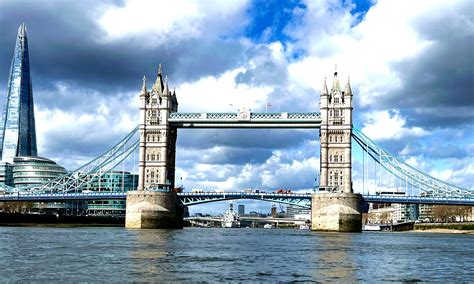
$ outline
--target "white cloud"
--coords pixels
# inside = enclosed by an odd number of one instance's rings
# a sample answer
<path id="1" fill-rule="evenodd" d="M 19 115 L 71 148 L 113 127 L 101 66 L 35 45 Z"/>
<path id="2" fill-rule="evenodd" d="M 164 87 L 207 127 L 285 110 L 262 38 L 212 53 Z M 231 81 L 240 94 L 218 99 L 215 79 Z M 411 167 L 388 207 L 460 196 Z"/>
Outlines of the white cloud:
<path id="1" fill-rule="evenodd" d="M 105 8 L 103 14 L 99 17 L 98 22 L 105 32 L 107 36 L 106 40 L 113 40 L 136 36 L 146 35 L 147 39 L 144 43 L 144 45 L 169 43 L 174 44 L 178 41 L 185 38 L 199 38 L 203 36 L 217 36 L 220 32 L 225 31 L 229 32 L 235 28 L 239 28 L 246 21 L 243 17 L 244 8 L 247 6 L 247 1 L 223 1 L 209 0 L 205 1 L 189 0 L 161 1 L 150 1 L 126 0 L 123 6 L 109 6 Z"/>
<path id="2" fill-rule="evenodd" d="M 236 112 L 238 108 L 254 109 L 265 105 L 266 103 L 268 94 L 272 92 L 274 88 L 270 86 L 253 87 L 246 84 L 237 84 L 234 79 L 238 73 L 243 72 L 246 68 L 239 68 L 225 72 L 218 77 L 210 76 L 202 78 L 195 82 L 189 83 L 185 83 L 179 86 L 176 91 L 179 99 L 179 109 L 183 112 Z"/>
<path id="3" fill-rule="evenodd" d="M 422 137 L 431 134 L 427 131 L 420 127 L 405 127 L 406 119 L 400 115 L 399 110 L 391 110 L 387 111 L 375 111 L 364 113 L 364 125 L 361 131 L 373 140 L 385 140 L 392 139 L 399 140 L 407 136 Z"/>

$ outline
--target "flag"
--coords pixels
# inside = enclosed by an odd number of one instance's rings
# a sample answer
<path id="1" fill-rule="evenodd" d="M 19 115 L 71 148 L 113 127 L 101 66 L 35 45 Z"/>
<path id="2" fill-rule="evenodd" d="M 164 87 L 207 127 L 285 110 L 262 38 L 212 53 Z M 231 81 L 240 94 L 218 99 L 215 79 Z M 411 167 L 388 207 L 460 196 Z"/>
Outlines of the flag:
<path id="1" fill-rule="evenodd" d="M 267 103 L 267 107 L 271 107 L 273 105 L 271 103 Z"/>

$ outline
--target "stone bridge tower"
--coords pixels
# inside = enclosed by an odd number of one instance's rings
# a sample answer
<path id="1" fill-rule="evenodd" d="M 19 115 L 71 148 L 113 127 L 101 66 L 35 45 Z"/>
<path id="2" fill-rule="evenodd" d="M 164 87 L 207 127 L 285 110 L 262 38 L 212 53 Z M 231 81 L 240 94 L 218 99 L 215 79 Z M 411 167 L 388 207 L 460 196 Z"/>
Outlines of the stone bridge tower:
<path id="1" fill-rule="evenodd" d="M 177 128 L 169 126 L 168 119 L 171 112 L 177 112 L 178 106 L 175 92 L 170 92 L 166 77 L 163 81 L 162 71 L 160 63 L 157 78 L 151 90 L 147 91 L 146 78 L 143 79 L 143 85 L 140 93 L 139 116 L 139 131 L 140 135 L 139 154 L 139 179 L 137 191 L 127 191 L 125 227 L 130 228 L 182 228 L 183 207 L 179 204 L 179 200 L 176 193 L 170 190 L 174 187 L 175 173 L 175 156 L 177 133 Z"/>
<path id="2" fill-rule="evenodd" d="M 335 71 L 331 92 L 329 92 L 325 80 L 321 91 L 320 102 L 321 123 L 320 134 L 320 189 L 326 188 L 325 192 L 321 190 L 312 195 L 312 230 L 348 232 L 360 232 L 362 228 L 361 208 L 362 198 L 360 194 L 354 194 L 352 186 L 351 146 L 352 122 L 352 91 L 348 80 L 344 90 L 341 89 L 339 81 Z"/>
<path id="3" fill-rule="evenodd" d="M 139 109 L 140 121 L 139 127 L 140 137 L 139 162 L 139 179 L 138 190 L 143 190 L 161 188 L 174 188 L 175 178 L 175 161 L 177 130 L 175 127 L 171 127 L 168 122 L 169 114 L 178 110 L 178 106 L 175 91 L 170 91 L 168 85 L 167 78 L 163 79 L 161 65 L 160 63 L 157 78 L 151 90 L 147 92 L 146 81 L 145 77 L 140 95 L 140 105 Z"/>
<path id="4" fill-rule="evenodd" d="M 331 92 L 329 93 L 325 80 L 320 98 L 320 110 L 322 122 L 320 132 L 320 186 L 337 188 L 339 192 L 352 193 L 352 178 L 351 153 L 352 147 L 351 143 L 352 123 L 352 93 L 349 80 L 346 85 L 344 91 L 342 90 L 337 76 L 337 72 L 335 72 Z"/>

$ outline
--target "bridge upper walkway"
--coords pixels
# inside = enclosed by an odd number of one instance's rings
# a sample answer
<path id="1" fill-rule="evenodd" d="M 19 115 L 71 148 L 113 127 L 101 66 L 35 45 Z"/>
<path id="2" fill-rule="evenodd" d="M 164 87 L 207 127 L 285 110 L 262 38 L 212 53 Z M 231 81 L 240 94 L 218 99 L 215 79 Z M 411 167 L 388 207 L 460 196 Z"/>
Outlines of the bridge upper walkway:
<path id="1" fill-rule="evenodd" d="M 320 128 L 320 127 L 322 121 L 319 112 L 299 113 L 290 113 L 286 112 L 276 113 L 254 113 L 250 112 L 232 113 L 182 113 L 177 112 L 171 113 L 168 120 L 171 125 L 180 128 Z"/>

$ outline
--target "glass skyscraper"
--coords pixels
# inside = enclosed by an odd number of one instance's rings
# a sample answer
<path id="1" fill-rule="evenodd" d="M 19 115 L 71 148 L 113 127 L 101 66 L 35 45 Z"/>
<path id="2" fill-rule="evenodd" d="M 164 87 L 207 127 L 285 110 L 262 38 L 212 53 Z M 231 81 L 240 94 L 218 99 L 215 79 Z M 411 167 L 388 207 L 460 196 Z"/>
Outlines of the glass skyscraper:
<path id="1" fill-rule="evenodd" d="M 6 95 L 6 101 L 0 127 L 0 153 L 2 161 L 12 163 L 15 156 L 37 156 L 36 132 L 35 128 L 34 109 L 31 76 L 29 62 L 28 43 L 25 23 L 19 27 L 19 28 L 12 61 L 9 76 Z"/>

